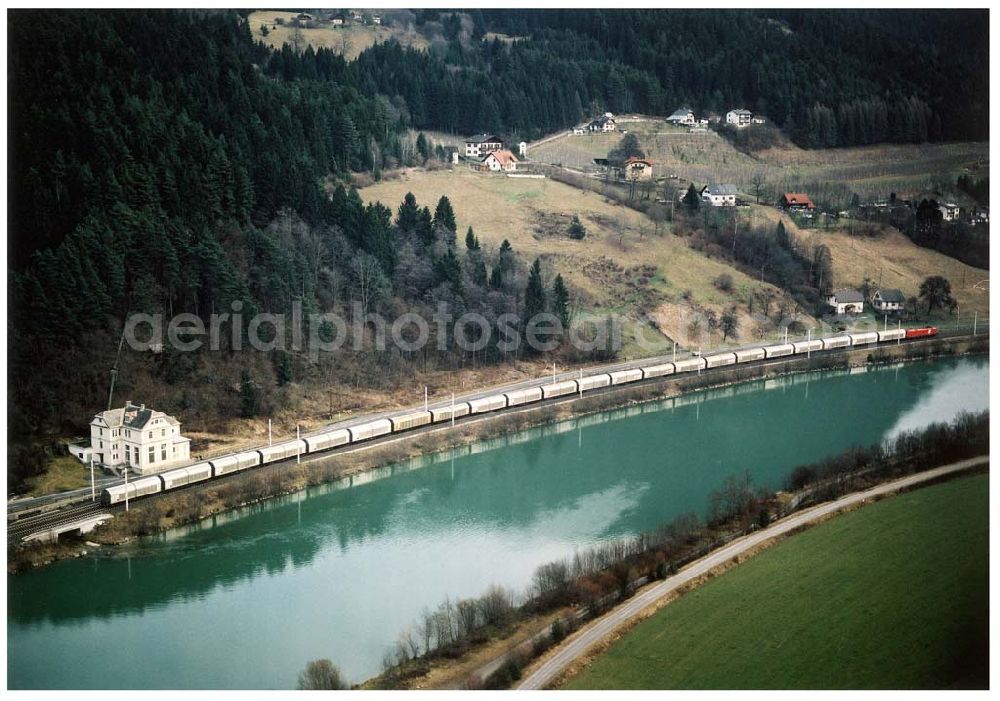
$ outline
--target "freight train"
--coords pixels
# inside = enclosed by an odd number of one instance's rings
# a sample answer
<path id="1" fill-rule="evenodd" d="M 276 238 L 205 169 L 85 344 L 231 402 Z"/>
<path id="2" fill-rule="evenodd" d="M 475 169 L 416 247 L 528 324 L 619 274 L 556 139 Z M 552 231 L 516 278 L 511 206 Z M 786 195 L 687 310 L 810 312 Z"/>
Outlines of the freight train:
<path id="1" fill-rule="evenodd" d="M 938 332 L 936 327 L 918 328 L 844 334 L 825 338 L 729 351 L 635 368 L 586 375 L 576 379 L 545 383 L 543 379 L 539 385 L 458 402 L 448 406 L 420 411 L 412 411 L 344 428 L 335 428 L 309 436 L 217 458 L 134 480 L 102 490 L 101 498 L 104 505 L 111 505 L 126 501 L 126 491 L 129 500 L 179 488 L 266 464 L 324 451 L 467 416 L 492 412 L 568 395 L 660 377 L 813 352 L 935 336 Z"/>

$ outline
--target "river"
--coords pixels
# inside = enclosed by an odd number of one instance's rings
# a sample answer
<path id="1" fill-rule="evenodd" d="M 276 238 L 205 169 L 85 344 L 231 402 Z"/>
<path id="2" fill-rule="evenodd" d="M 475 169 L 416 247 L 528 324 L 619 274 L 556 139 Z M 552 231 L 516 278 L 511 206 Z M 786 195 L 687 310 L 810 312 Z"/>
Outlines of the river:
<path id="1" fill-rule="evenodd" d="M 11 688 L 294 688 L 297 674 L 311 658 L 331 658 L 353 683 L 374 675 L 397 634 L 446 597 L 477 596 L 495 582 L 523 592 L 537 566 L 603 540 L 650 529 L 688 510 L 705 515 L 711 494 L 728 476 L 749 471 L 754 484 L 778 489 L 795 466 L 967 411 L 988 409 L 988 360 L 978 358 L 934 361 L 863 371 L 830 371 L 750 383 L 568 421 L 395 466 L 246 509 L 148 539 L 106 555 L 69 560 L 8 579 L 8 682 Z"/>

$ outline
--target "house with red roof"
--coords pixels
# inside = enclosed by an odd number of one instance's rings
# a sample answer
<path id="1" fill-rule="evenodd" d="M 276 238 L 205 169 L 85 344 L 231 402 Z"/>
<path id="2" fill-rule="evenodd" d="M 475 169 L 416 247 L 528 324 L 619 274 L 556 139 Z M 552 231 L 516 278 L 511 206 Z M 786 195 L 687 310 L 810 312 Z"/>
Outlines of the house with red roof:
<path id="1" fill-rule="evenodd" d="M 504 149 L 492 151 L 481 161 L 481 169 L 497 172 L 511 172 L 516 171 L 518 160 L 511 151 Z"/>
<path id="2" fill-rule="evenodd" d="M 815 205 L 806 193 L 784 193 L 778 207 L 791 211 L 810 211 L 815 209 Z"/>

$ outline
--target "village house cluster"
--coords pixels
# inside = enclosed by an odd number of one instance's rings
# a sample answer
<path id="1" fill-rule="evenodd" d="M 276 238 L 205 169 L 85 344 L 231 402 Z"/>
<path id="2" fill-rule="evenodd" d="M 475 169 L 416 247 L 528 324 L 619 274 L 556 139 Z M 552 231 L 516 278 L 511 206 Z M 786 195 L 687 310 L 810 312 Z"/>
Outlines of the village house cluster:
<path id="1" fill-rule="evenodd" d="M 475 162 L 477 169 L 483 171 L 512 173 L 517 170 L 519 159 L 508 149 L 504 148 L 503 140 L 495 134 L 484 133 L 469 137 L 465 141 L 465 157 Z M 521 157 L 526 155 L 527 143 L 522 141 L 518 146 Z M 457 152 L 452 158 L 453 163 L 457 162 Z"/>
<path id="2" fill-rule="evenodd" d="M 873 310 L 882 313 L 898 312 L 904 309 L 906 302 L 906 297 L 901 290 L 893 288 L 876 288 L 868 300 L 861 291 L 849 288 L 834 290 L 827 298 L 827 303 L 836 315 L 855 314 L 863 313 L 865 303 L 869 303 Z"/>

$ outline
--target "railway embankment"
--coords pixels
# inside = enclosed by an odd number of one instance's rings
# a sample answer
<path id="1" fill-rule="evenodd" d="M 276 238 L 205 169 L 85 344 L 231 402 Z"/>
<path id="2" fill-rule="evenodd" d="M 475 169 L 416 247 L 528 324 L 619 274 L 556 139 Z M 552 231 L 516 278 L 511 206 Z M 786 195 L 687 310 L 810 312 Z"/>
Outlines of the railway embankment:
<path id="1" fill-rule="evenodd" d="M 297 463 L 295 459 L 270 464 L 191 487 L 134 501 L 127 513 L 121 505 L 110 508 L 115 517 L 87 536 L 88 546 L 79 541 L 44 544 L 8 544 L 8 572 L 16 572 L 66 558 L 83 556 L 97 547 L 108 548 L 150 535 L 322 484 L 353 479 L 367 471 L 420 456 L 430 455 L 545 424 L 626 406 L 672 398 L 700 390 L 726 387 L 746 382 L 831 369 L 845 369 L 884 364 L 988 353 L 988 335 L 939 337 L 896 345 L 828 350 L 808 356 L 794 356 L 712 369 L 695 374 L 667 376 L 619 386 L 611 386 L 588 392 L 587 396 L 569 395 L 496 413 L 464 417 L 453 425 L 439 424 L 365 443 L 310 456 Z"/>

